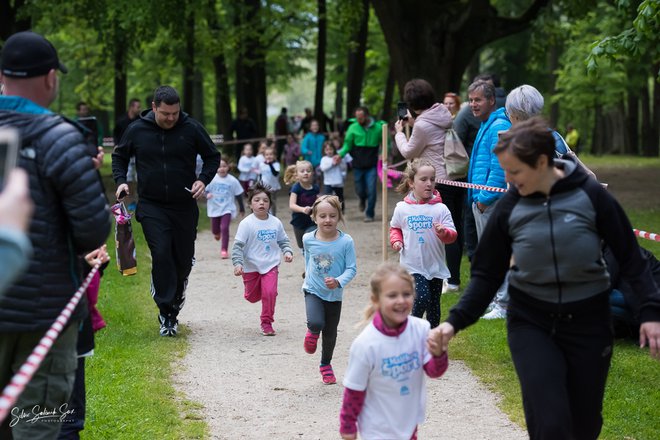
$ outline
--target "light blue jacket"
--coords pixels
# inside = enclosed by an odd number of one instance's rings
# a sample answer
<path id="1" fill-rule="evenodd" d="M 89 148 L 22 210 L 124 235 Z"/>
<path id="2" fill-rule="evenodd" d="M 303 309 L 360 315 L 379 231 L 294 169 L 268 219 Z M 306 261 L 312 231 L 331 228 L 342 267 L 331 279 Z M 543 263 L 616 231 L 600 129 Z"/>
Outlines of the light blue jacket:
<path id="1" fill-rule="evenodd" d="M 504 108 L 499 108 L 493 111 L 486 122 L 482 122 L 474 143 L 469 165 L 468 178 L 469 183 L 501 188 L 506 188 L 504 173 L 499 163 L 497 156 L 492 151 L 497 144 L 499 131 L 506 131 L 510 128 L 511 124 L 505 112 Z M 480 202 L 485 205 L 490 205 L 499 199 L 504 193 L 481 190 L 476 190 L 470 189 L 468 193 L 468 200 L 472 203 Z"/>
<path id="2" fill-rule="evenodd" d="M 326 138 L 323 134 L 308 132 L 303 139 L 301 147 L 301 153 L 304 159 L 310 161 L 314 168 L 319 167 L 323 153 L 323 144 Z"/>

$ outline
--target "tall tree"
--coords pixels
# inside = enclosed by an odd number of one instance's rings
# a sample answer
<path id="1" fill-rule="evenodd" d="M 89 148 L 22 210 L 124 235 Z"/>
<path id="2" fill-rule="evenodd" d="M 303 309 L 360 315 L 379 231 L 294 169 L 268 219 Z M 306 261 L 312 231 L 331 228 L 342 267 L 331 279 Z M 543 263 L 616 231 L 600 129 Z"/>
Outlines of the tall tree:
<path id="1" fill-rule="evenodd" d="M 22 12 L 23 5 L 26 3 L 25 0 L 0 0 L 0 22 L 0 39 L 3 43 L 8 37 L 17 32 L 29 30 L 31 26 L 31 20 L 29 16 Z"/>
<path id="2" fill-rule="evenodd" d="M 522 14 L 514 18 L 501 16 L 488 0 L 472 0 L 468 1 L 442 0 L 435 1 L 421 0 L 371 0 L 384 33 L 399 89 L 403 89 L 405 82 L 411 78 L 422 77 L 430 81 L 437 91 L 455 90 L 459 88 L 463 73 L 477 51 L 485 45 L 498 39 L 527 29 L 543 7 L 548 4 L 549 0 L 534 0 Z"/>
<path id="3" fill-rule="evenodd" d="M 354 109 L 360 104 L 360 100 L 364 77 L 365 65 L 366 61 L 365 56 L 367 44 L 369 13 L 369 0 L 363 0 L 355 5 L 361 5 L 359 12 L 359 21 L 358 25 L 354 30 L 349 47 L 348 53 L 347 84 L 346 111 L 347 118 L 352 117 Z"/>
<path id="4" fill-rule="evenodd" d="M 314 117 L 318 120 L 322 127 L 326 127 L 325 114 L 323 106 L 324 102 L 324 94 L 326 59 L 327 33 L 326 0 L 317 0 L 317 13 L 318 27 L 317 50 L 316 75 L 315 97 L 314 104 Z"/>

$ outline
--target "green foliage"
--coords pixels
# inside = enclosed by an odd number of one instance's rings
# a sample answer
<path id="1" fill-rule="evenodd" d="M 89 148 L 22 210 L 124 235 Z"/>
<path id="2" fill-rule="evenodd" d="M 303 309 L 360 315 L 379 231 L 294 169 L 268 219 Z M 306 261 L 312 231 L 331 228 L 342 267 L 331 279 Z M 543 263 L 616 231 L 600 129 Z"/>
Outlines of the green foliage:
<path id="1" fill-rule="evenodd" d="M 369 107 L 371 114 L 376 115 L 380 114 L 383 106 L 384 95 L 384 91 L 390 63 L 387 47 L 382 30 L 379 25 L 378 20 L 372 8 L 370 12 L 369 21 L 369 33 L 367 43 L 365 73 L 362 94 L 362 103 Z"/>
<path id="2" fill-rule="evenodd" d="M 590 73 L 594 74 L 602 70 L 599 64 L 599 60 L 607 60 L 606 68 L 614 63 L 627 58 L 638 61 L 647 58 L 654 64 L 660 61 L 660 4 L 660 0 L 643 0 L 636 9 L 637 15 L 632 22 L 632 26 L 625 29 L 616 35 L 612 32 L 607 36 L 593 43 L 591 50 L 587 58 L 587 66 Z M 619 11 L 625 11 L 630 8 L 630 0 L 617 0 Z M 625 22 L 630 25 L 630 20 Z"/>

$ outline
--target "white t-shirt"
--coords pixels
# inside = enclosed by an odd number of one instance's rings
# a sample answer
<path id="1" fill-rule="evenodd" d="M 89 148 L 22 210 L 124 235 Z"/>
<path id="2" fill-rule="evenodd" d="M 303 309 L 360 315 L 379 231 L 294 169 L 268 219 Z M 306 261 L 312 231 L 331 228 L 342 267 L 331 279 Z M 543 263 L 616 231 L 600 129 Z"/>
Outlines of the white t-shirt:
<path id="1" fill-rule="evenodd" d="M 268 185 L 272 189 L 276 191 L 281 189 L 281 186 L 279 178 L 280 175 L 277 176 L 273 175 L 270 165 L 265 163 L 266 162 L 261 162 L 259 167 L 261 175 L 261 180 L 263 184 Z M 278 172 L 280 171 L 281 167 L 279 162 L 273 162 L 273 168 Z"/>
<path id="2" fill-rule="evenodd" d="M 254 214 L 250 214 L 240 222 L 235 237 L 235 241 L 240 241 L 245 243 L 244 250 L 244 262 L 243 266 L 244 272 L 258 272 L 263 275 L 281 263 L 281 251 L 277 241 L 288 240 L 288 237 L 284 230 L 282 223 L 277 217 L 269 214 L 267 219 L 263 220 L 258 219 Z"/>
<path id="3" fill-rule="evenodd" d="M 366 440 L 373 439 L 410 440 L 416 426 L 424 422 L 425 418 L 426 392 L 426 377 L 423 367 L 432 357 L 425 346 L 430 327 L 429 322 L 409 315 L 406 329 L 397 337 L 387 336 L 378 331 L 371 322 L 353 342 L 350 350 L 349 363 L 343 383 L 344 386 L 356 391 L 366 391 L 364 406 L 358 417 L 358 430 L 361 438 Z"/>
<path id="4" fill-rule="evenodd" d="M 232 219 L 236 217 L 237 213 L 235 197 L 243 193 L 243 189 L 237 179 L 229 173 L 224 178 L 216 174 L 213 179 L 205 189 L 212 197 L 207 200 L 207 213 L 208 217 L 218 217 L 230 213 Z"/>
<path id="5" fill-rule="evenodd" d="M 323 173 L 324 179 L 324 185 L 343 187 L 347 168 L 345 158 L 343 158 L 339 164 L 334 165 L 332 157 L 325 156 L 321 159 L 320 168 Z"/>
<path id="6" fill-rule="evenodd" d="M 443 203 L 429 204 L 410 204 L 402 200 L 396 206 L 389 226 L 401 229 L 403 234 L 404 249 L 400 252 L 400 264 L 406 268 L 409 272 L 419 274 L 430 280 L 434 278 L 447 279 L 451 276 L 446 263 L 445 247 L 436 234 L 432 223 L 438 223 L 455 230 L 455 228 L 450 211 Z"/>
<path id="7" fill-rule="evenodd" d="M 256 176 L 255 170 L 258 169 L 259 163 L 257 158 L 253 156 L 254 157 L 241 156 L 239 160 L 237 168 L 240 171 L 239 178 L 240 181 L 245 181 L 256 180 L 257 174 Z"/>

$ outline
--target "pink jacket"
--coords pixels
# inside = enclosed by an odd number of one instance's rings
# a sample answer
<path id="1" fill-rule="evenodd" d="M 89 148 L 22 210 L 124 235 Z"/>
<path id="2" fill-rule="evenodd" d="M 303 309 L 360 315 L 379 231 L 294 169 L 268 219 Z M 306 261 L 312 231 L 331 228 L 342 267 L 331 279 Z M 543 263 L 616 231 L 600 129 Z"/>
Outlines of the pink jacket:
<path id="1" fill-rule="evenodd" d="M 436 170 L 436 181 L 446 179 L 447 175 L 445 166 L 444 151 L 445 136 L 446 130 L 452 127 L 453 121 L 451 114 L 443 104 L 436 103 L 428 109 L 424 111 L 415 119 L 414 126 L 410 139 L 406 141 L 406 135 L 402 132 L 396 134 L 395 139 L 398 149 L 405 159 L 410 160 L 417 158 L 423 158 L 429 160 L 434 166 Z"/>

